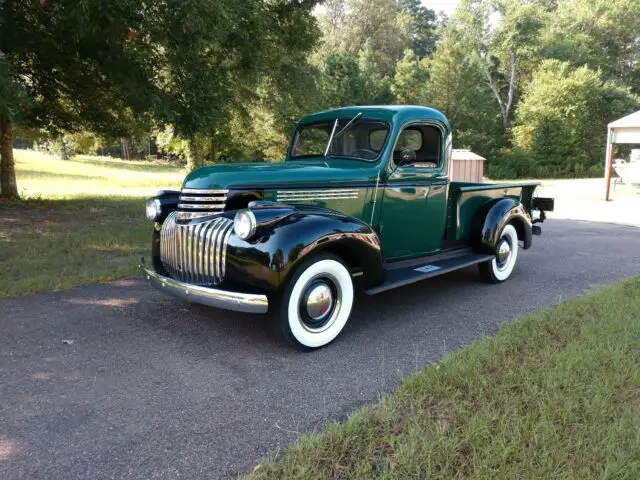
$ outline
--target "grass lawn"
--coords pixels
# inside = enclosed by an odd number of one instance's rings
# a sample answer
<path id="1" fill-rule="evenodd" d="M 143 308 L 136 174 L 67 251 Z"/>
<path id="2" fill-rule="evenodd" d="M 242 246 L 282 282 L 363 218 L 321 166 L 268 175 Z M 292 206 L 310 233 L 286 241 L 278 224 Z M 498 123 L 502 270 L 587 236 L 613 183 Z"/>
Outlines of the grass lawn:
<path id="1" fill-rule="evenodd" d="M 52 156 L 36 152 L 15 150 L 18 186 L 25 201 L 18 202 L 0 201 L 0 297 L 10 297 L 40 291 L 57 289 L 135 274 L 140 255 L 148 254 L 152 228 L 144 216 L 144 201 L 158 189 L 179 187 L 184 175 L 183 169 L 157 162 L 125 161 L 103 157 L 82 156 L 66 162 Z"/>
<path id="2" fill-rule="evenodd" d="M 504 325 L 495 336 L 484 338 L 415 374 L 376 404 L 364 407 L 342 423 L 330 424 L 324 432 L 307 435 L 276 459 L 262 462 L 248 478 L 360 479 L 377 478 L 419 479 L 454 478 L 512 479 L 567 478 L 640 479 L 640 279 L 634 278 Z"/>

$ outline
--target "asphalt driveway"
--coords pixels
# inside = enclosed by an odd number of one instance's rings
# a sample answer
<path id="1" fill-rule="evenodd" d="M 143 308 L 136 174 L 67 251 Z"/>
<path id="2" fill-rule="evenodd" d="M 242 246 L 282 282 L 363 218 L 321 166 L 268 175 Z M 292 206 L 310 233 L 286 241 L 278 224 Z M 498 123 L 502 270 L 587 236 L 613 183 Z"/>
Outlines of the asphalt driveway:
<path id="1" fill-rule="evenodd" d="M 492 333 L 498 325 L 520 314 L 576 296 L 594 286 L 608 283 L 640 272 L 640 228 L 557 220 L 545 223 L 543 237 L 535 237 L 533 249 L 522 253 L 513 276 L 506 284 L 493 286 L 481 283 L 475 267 L 372 297 L 359 297 L 351 321 L 337 342 L 322 350 L 306 354 L 295 352 L 280 342 L 267 326 L 266 317 L 224 312 L 179 302 L 154 291 L 137 279 L 105 283 L 58 292 L 0 301 L 0 478 L 92 479 L 111 478 L 227 478 L 249 471 L 263 455 L 273 455 L 297 439 L 300 433 L 321 428 L 326 422 L 344 417 L 363 403 L 373 401 L 409 373 L 484 334 Z"/>

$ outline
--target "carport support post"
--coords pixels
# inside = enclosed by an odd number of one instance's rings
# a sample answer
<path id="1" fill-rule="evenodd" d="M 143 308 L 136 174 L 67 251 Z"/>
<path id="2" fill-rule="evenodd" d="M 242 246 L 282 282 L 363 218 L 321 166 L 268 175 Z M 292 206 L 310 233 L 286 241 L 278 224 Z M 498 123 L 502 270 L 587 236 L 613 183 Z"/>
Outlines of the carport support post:
<path id="1" fill-rule="evenodd" d="M 613 149 L 614 145 L 612 141 L 612 133 L 611 129 L 608 130 L 607 143 L 606 161 L 605 172 L 605 185 L 606 189 L 605 194 L 605 200 L 608 201 L 610 200 L 610 192 L 611 174 L 613 159 L 613 155 L 614 151 Z"/>

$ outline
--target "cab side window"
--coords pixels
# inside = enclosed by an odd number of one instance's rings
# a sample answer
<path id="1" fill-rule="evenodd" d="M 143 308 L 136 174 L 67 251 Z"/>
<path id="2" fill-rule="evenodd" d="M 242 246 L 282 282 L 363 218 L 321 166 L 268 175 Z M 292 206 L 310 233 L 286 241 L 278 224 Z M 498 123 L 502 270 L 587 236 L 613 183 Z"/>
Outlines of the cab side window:
<path id="1" fill-rule="evenodd" d="M 393 155 L 395 162 L 399 160 L 403 149 L 408 148 L 412 149 L 416 154 L 416 161 L 411 165 L 417 167 L 436 167 L 440 165 L 441 135 L 439 129 L 430 125 L 418 125 L 405 128 L 400 134 L 396 143 Z"/>

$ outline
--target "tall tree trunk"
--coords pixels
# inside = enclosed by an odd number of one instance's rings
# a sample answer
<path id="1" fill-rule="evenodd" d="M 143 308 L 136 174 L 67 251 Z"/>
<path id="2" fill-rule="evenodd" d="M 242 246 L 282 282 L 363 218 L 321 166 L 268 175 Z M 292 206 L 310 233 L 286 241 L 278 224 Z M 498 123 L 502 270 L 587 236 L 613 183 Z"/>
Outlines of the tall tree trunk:
<path id="1" fill-rule="evenodd" d="M 496 81 L 491 74 L 488 58 L 488 54 L 478 50 L 478 54 L 482 60 L 483 68 L 488 84 L 499 106 L 504 130 L 507 131 L 509 127 L 511 118 L 511 113 L 515 91 L 517 87 L 517 59 L 516 52 L 512 51 L 510 55 L 510 72 L 507 96 L 506 100 L 503 98 Z"/>
<path id="2" fill-rule="evenodd" d="M 189 138 L 189 153 L 187 165 L 189 171 L 202 166 L 204 163 L 204 150 L 202 147 L 202 143 L 198 137 L 196 136 Z"/>
<path id="3" fill-rule="evenodd" d="M 13 128 L 11 122 L 4 120 L 0 120 L 0 127 L 0 196 L 10 199 L 18 199 L 19 197 L 16 180 L 12 141 L 13 139 Z"/>
<path id="4" fill-rule="evenodd" d="M 125 160 L 129 160 L 130 155 L 129 148 L 129 139 L 127 138 L 122 138 L 121 143 L 122 141 L 122 155 Z"/>

